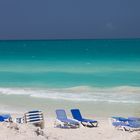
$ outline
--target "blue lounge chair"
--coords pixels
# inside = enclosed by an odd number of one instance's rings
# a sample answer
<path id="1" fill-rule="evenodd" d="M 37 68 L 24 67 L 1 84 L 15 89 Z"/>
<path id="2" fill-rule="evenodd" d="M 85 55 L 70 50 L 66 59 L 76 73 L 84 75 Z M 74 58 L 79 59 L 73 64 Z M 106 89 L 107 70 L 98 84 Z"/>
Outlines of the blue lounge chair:
<path id="1" fill-rule="evenodd" d="M 0 117 L 1 115 L 4 119 L 8 119 L 12 117 L 11 116 L 10 114 L 1 114 Z"/>
<path id="2" fill-rule="evenodd" d="M 92 120 L 83 118 L 81 114 L 79 109 L 71 109 L 71 111 L 73 118 L 81 122 L 82 125 L 88 127 L 97 127 L 98 126 L 98 122 L 96 120 Z"/>
<path id="3" fill-rule="evenodd" d="M 120 117 L 111 117 L 115 120 L 112 121 L 112 125 L 117 128 L 119 129 L 123 129 L 122 130 L 131 132 L 136 130 L 140 130 L 140 123 L 139 118 L 133 117 L 126 118 Z"/>
<path id="4" fill-rule="evenodd" d="M 132 131 L 140 130 L 140 122 L 134 121 L 128 121 L 127 123 L 125 122 L 112 122 L 112 125 L 119 129 L 121 129 L 125 131 L 134 132 Z"/>
<path id="5" fill-rule="evenodd" d="M 55 123 L 56 128 L 57 127 L 66 128 L 79 128 L 80 126 L 79 122 L 75 120 L 67 118 L 67 116 L 65 110 L 61 109 L 57 109 L 59 110 L 56 110 L 57 119 Z"/>
<path id="6" fill-rule="evenodd" d="M 12 118 L 10 114 L 1 114 L 0 117 L 0 122 L 6 121 L 10 121 L 8 120 Z"/>
<path id="7" fill-rule="evenodd" d="M 42 130 L 44 127 L 44 119 L 42 111 L 36 110 L 34 111 L 30 111 L 24 114 L 24 122 L 26 123 L 30 123 L 36 125 L 34 126 L 39 126 Z"/>

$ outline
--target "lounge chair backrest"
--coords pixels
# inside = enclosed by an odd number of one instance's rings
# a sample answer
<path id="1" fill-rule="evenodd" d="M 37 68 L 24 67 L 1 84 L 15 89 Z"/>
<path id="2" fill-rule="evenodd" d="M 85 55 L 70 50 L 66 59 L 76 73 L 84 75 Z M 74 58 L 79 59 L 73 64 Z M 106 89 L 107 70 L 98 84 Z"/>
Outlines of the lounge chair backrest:
<path id="1" fill-rule="evenodd" d="M 130 120 L 128 118 L 120 117 L 111 117 L 114 119 L 118 121 L 126 122 Z"/>
<path id="2" fill-rule="evenodd" d="M 82 119 L 82 117 L 79 109 L 71 109 L 71 112 L 74 119 L 81 121 Z"/>
<path id="3" fill-rule="evenodd" d="M 65 110 L 61 109 L 57 109 L 59 110 L 56 110 L 57 119 L 61 120 L 62 119 L 67 119 L 67 116 Z"/>
<path id="4" fill-rule="evenodd" d="M 25 120 L 24 119 L 25 123 L 38 123 L 44 120 L 42 111 L 37 111 L 39 110 L 35 111 L 30 111 L 26 113 L 25 113 L 24 118 Z"/>

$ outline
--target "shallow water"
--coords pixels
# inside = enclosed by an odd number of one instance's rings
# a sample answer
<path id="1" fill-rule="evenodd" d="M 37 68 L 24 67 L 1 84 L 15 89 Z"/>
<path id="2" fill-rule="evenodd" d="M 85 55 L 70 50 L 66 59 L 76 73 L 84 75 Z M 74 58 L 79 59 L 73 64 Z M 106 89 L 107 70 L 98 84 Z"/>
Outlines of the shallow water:
<path id="1" fill-rule="evenodd" d="M 90 115 L 95 114 L 100 116 L 103 115 L 109 116 L 110 115 L 140 115 L 140 43 L 140 39 L 131 39 L 125 40 L 64 40 L 54 41 L 56 40 L 48 41 L 0 41 L 0 111 L 13 112 L 19 111 L 20 112 L 36 108 L 44 110 L 50 115 L 54 115 L 54 110 L 57 108 L 65 108 L 69 110 L 71 108 L 78 108 Z"/>

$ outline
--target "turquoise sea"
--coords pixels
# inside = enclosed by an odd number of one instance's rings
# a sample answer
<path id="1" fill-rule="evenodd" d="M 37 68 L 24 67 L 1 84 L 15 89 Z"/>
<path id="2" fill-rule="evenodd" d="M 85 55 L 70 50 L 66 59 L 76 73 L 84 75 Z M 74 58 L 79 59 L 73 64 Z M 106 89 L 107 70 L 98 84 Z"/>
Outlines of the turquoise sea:
<path id="1" fill-rule="evenodd" d="M 136 115 L 140 114 L 140 43 L 140 39 L 109 39 L 103 40 L 50 40 L 30 41 L 32 40 L 24 41 L 0 41 L 0 111 L 10 111 L 23 110 L 37 108 L 48 111 L 51 115 L 56 108 L 64 108 L 68 109 L 73 108 L 80 108 L 88 114 L 90 115 L 94 114 L 101 115 L 113 115 L 117 113 L 121 115 Z"/>

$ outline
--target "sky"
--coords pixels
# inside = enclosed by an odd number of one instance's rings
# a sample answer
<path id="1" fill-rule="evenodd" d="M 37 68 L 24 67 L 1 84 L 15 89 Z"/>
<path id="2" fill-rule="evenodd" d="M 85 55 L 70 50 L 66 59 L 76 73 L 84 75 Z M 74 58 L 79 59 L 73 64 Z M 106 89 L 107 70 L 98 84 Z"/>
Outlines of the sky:
<path id="1" fill-rule="evenodd" d="M 0 40 L 7 39 L 86 39 L 107 38 L 140 38 L 140 0 L 0 0 Z"/>

